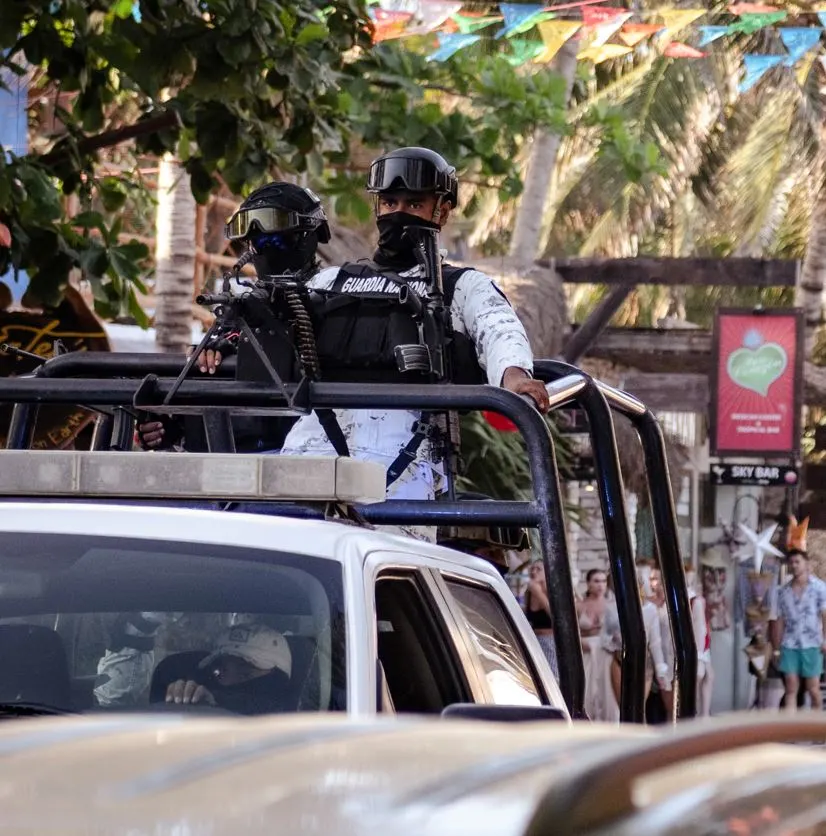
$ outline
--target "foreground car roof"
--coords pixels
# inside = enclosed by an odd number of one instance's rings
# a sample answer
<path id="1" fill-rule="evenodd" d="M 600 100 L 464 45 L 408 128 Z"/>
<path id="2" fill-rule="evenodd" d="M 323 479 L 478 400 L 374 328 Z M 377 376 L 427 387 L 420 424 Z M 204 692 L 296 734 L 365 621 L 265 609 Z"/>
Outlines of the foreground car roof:
<path id="1" fill-rule="evenodd" d="M 190 836 L 256 834 L 395 834 L 502 836 L 524 833 L 550 790 L 564 786 L 583 763 L 605 763 L 628 752 L 630 764 L 641 749 L 670 738 L 646 728 L 579 724 L 572 727 L 551 722 L 516 725 L 430 719 L 350 719 L 340 716 L 299 715 L 253 719 L 198 718 L 159 715 L 29 720 L 0 724 L 0 827 L 23 836 L 53 832 L 63 834 L 184 834 Z M 706 786 L 714 792 L 728 781 L 766 769 L 784 771 L 803 764 L 809 770 L 826 768 L 826 757 L 818 751 L 788 746 L 761 747 L 716 755 L 701 769 L 696 759 L 676 773 L 667 769 L 641 792 L 655 802 Z M 538 830 L 534 820 L 530 832 L 568 833 L 564 825 Z M 594 785 L 594 805 L 607 801 Z M 589 803 L 587 784 L 576 801 Z"/>
<path id="2" fill-rule="evenodd" d="M 355 720 L 339 717 L 306 715 L 249 720 L 162 717 L 72 718 L 15 721 L 0 725 L 0 825 L 19 834 L 141 833 L 190 835 L 323 833 L 328 834 L 386 834 L 391 826 L 399 833 L 467 833 L 468 817 L 473 817 L 475 834 L 520 833 L 540 793 L 550 782 L 556 749 L 607 735 L 618 737 L 641 733 L 585 726 L 570 734 L 560 734 L 556 723 L 517 727 L 469 721 L 409 720 Z"/>

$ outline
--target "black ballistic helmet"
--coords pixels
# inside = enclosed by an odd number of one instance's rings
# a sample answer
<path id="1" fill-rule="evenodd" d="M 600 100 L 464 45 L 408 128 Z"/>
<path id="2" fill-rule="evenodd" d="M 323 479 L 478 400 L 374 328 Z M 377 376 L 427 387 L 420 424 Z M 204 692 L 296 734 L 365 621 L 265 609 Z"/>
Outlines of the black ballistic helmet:
<path id="1" fill-rule="evenodd" d="M 374 194 L 399 190 L 434 193 L 450 201 L 452 206 L 456 207 L 458 203 L 458 180 L 455 168 L 436 152 L 426 148 L 416 147 L 405 147 L 390 152 L 379 157 L 372 162 L 368 173 L 367 184 L 367 191 Z"/>
<path id="2" fill-rule="evenodd" d="M 246 239 L 256 227 L 261 234 L 296 232 L 315 232 L 319 243 L 328 243 L 331 235 L 327 218 L 318 196 L 309 189 L 285 182 L 272 182 L 257 189 L 242 203 L 238 210 L 228 221 L 225 228 L 225 236 L 231 240 Z"/>

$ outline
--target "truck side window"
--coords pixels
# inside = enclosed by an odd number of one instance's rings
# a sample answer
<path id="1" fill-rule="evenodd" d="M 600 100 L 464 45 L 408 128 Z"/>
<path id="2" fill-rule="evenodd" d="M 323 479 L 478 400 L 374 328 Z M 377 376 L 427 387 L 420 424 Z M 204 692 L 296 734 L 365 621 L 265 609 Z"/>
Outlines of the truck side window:
<path id="1" fill-rule="evenodd" d="M 376 584 L 377 644 L 379 659 L 384 669 L 388 688 L 396 713 L 440 713 L 443 708 L 452 703 L 470 701 L 469 687 L 465 681 L 458 658 L 440 614 L 429 600 L 421 581 L 412 573 L 395 573 L 378 578 Z"/>
<path id="2" fill-rule="evenodd" d="M 489 587 L 461 582 L 449 577 L 444 577 L 446 585 L 460 611 L 471 638 L 473 652 L 482 668 L 495 704 L 512 705 L 538 705 L 544 703 L 543 693 L 534 674 L 522 641 L 507 612 L 496 593 Z"/>

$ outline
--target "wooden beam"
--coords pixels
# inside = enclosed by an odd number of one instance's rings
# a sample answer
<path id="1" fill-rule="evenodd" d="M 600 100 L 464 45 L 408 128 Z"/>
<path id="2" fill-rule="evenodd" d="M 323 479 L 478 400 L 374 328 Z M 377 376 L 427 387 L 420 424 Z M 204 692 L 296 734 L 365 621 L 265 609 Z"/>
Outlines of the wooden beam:
<path id="1" fill-rule="evenodd" d="M 606 360 L 647 372 L 671 371 L 680 372 L 707 373 L 711 357 L 711 332 L 703 329 L 606 328 L 597 338 L 587 352 L 587 356 Z"/>
<path id="2" fill-rule="evenodd" d="M 655 411 L 706 413 L 709 403 L 709 389 L 708 376 L 703 374 L 675 373 L 650 373 L 628 372 L 619 387 L 636 396 L 649 408 Z"/>
<path id="3" fill-rule="evenodd" d="M 623 259 L 568 258 L 553 260 L 539 260 L 538 265 L 554 268 L 562 277 L 564 282 L 592 284 L 657 284 L 673 286 L 695 285 L 722 286 L 795 287 L 799 262 L 795 260 L 747 258 L 631 258 Z"/>
<path id="4" fill-rule="evenodd" d="M 561 352 L 562 359 L 569 363 L 574 364 L 580 360 L 607 326 L 613 316 L 619 309 L 627 297 L 635 287 L 633 284 L 623 284 L 612 289 L 589 314 L 584 322 L 573 333 L 567 341 Z"/>

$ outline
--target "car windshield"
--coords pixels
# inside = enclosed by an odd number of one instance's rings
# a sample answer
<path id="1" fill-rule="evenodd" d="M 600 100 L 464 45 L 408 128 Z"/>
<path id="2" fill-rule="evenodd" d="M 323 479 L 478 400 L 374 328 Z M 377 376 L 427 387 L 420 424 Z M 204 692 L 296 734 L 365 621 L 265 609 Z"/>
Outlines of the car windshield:
<path id="1" fill-rule="evenodd" d="M 178 707 L 248 714 L 346 709 L 345 629 L 341 565 L 334 560 L 274 551 L 221 545 L 107 537 L 4 532 L 0 547 L 0 715 L 28 707 L 83 712 L 120 710 L 145 711 Z"/>

